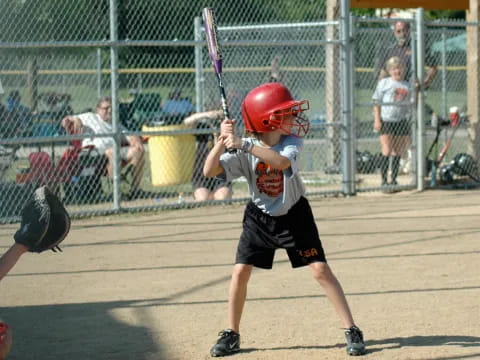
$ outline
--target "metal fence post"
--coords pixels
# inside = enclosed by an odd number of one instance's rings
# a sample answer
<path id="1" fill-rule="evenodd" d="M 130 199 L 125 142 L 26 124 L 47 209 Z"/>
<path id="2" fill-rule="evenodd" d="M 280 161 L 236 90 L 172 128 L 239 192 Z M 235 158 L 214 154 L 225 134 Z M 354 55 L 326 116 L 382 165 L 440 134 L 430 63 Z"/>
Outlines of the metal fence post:
<path id="1" fill-rule="evenodd" d="M 412 129 L 411 144 L 411 153 L 412 185 L 417 186 L 418 163 L 417 158 L 417 153 L 418 143 L 416 134 L 418 130 L 417 125 L 417 115 L 416 108 L 417 110 L 416 83 L 416 79 L 418 79 L 417 54 L 417 25 L 415 20 L 414 22 L 410 23 L 410 26 L 415 29 L 415 36 L 411 36 L 410 40 L 411 42 L 411 48 L 412 52 L 411 57 L 411 63 L 412 75 L 410 79 L 411 83 L 410 85 L 411 93 L 410 99 L 411 103 L 412 118 L 411 131 Z"/>
<path id="2" fill-rule="evenodd" d="M 119 162 L 120 158 L 120 132 L 119 119 L 118 86 L 118 51 L 117 46 L 112 44 L 110 47 L 111 71 L 111 86 L 112 108 L 112 122 L 115 141 L 114 143 L 113 166 L 113 210 L 120 210 L 120 166 Z M 110 40 L 114 42 L 118 41 L 117 10 L 117 0 L 110 0 Z"/>
<path id="3" fill-rule="evenodd" d="M 424 147 L 425 129 L 424 93 L 424 86 L 423 82 L 425 77 L 424 74 L 425 61 L 424 40 L 424 12 L 423 8 L 418 8 L 416 14 L 417 36 L 417 68 L 418 80 L 420 84 L 417 99 L 417 190 L 422 191 L 425 187 L 425 151 Z"/>
<path id="4" fill-rule="evenodd" d="M 353 92 L 351 80 L 352 80 L 352 57 L 350 35 L 350 0 L 342 0 L 340 6 L 340 20 L 341 40 L 342 44 L 341 49 L 341 65 L 342 103 L 342 117 L 341 138 L 342 160 L 342 192 L 346 195 L 355 195 L 354 179 L 355 175 L 354 162 L 354 148 L 353 143 L 354 139 L 353 132 L 352 110 L 351 106 L 352 102 Z"/>
<path id="5" fill-rule="evenodd" d="M 442 32 L 441 36 L 442 46 L 441 58 L 442 68 L 441 76 L 442 84 L 442 118 L 446 119 L 448 114 L 447 105 L 447 89 L 446 68 L 447 64 L 446 59 L 446 37 L 445 28 L 442 28 Z"/>
<path id="6" fill-rule="evenodd" d="M 350 75 L 349 73 L 350 81 L 350 98 L 349 96 L 350 103 L 351 125 L 351 133 L 352 149 L 351 153 L 352 173 L 352 182 L 353 193 L 356 193 L 356 171 L 357 173 L 356 155 L 358 140 L 358 122 L 355 116 L 355 75 L 355 60 L 354 62 L 355 46 L 356 42 L 354 41 L 355 37 L 355 27 L 354 25 L 356 20 L 352 13 L 349 16 L 350 52 L 351 59 L 350 64 Z"/>
<path id="7" fill-rule="evenodd" d="M 203 74 L 202 53 L 203 45 L 199 44 L 195 45 L 195 79 L 196 101 L 196 111 L 200 112 L 204 111 L 203 90 Z M 202 39 L 202 22 L 201 17 L 195 17 L 194 26 L 194 40 L 200 42 Z"/>
<path id="8" fill-rule="evenodd" d="M 96 55 L 96 63 L 97 69 L 96 67 L 97 83 L 97 98 L 100 98 L 102 93 L 102 56 L 101 52 L 102 52 L 101 48 L 97 48 Z"/>

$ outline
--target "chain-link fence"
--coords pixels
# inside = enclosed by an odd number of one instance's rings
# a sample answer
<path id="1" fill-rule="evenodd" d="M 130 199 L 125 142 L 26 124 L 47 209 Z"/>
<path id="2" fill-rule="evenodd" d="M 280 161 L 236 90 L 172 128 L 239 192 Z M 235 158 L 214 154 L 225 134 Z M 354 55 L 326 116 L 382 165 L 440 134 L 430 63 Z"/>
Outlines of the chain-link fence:
<path id="1" fill-rule="evenodd" d="M 101 1 L 46 1 L 1 2 L 0 78 L 4 91 L 0 130 L 0 151 L 1 221 L 16 221 L 25 200 L 38 184 L 48 184 L 60 194 L 71 213 L 78 216 L 123 211 L 140 211 L 159 208 L 197 206 L 192 193 L 201 176 L 199 162 L 213 142 L 213 133 L 218 130 L 219 121 L 210 121 L 187 125 L 183 122 L 188 115 L 199 111 L 220 109 L 218 90 L 206 47 L 200 15 L 203 6 L 214 6 L 218 19 L 220 40 L 223 48 L 225 81 L 230 112 L 238 121 L 238 134 L 242 132 L 240 105 L 244 95 L 252 88 L 265 81 L 285 82 L 295 97 L 310 100 L 311 130 L 306 139 L 302 161 L 304 177 L 309 194 L 345 193 L 345 183 L 353 183 L 353 192 L 381 189 L 379 160 L 380 143 L 373 127 L 372 98 L 378 79 L 378 57 L 382 49 L 395 40 L 392 30 L 393 21 L 334 17 L 328 20 L 323 2 L 300 2 L 294 7 L 283 1 L 246 2 L 167 2 L 148 0 L 133 2 Z M 427 116 L 426 143 L 433 142 L 439 129 L 439 142 L 430 155 L 435 156 L 453 132 L 447 121 L 450 107 L 457 106 L 463 111 L 466 94 L 466 50 L 448 46 L 465 33 L 465 24 L 435 24 L 425 25 L 425 42 L 438 71 L 426 95 L 430 111 Z M 416 103 L 413 97 L 405 100 L 411 111 L 411 139 L 402 155 L 398 179 L 399 189 L 416 186 Z M 466 152 L 466 123 L 460 123 L 451 148 L 440 166 L 446 165 L 457 153 Z M 114 121 L 98 135 L 88 125 L 88 119 L 103 112 Z M 232 184 L 232 201 L 244 201 L 248 194 L 246 182 L 239 179 Z M 415 54 L 416 24 L 411 20 L 412 58 Z M 97 102 L 103 96 L 111 96 L 111 102 Z M 81 119 L 81 132 L 72 119 Z M 351 63 L 345 48 L 352 51 Z M 104 151 L 105 144 L 110 144 L 110 151 Z M 341 32 L 349 29 L 350 37 Z M 349 102 L 352 117 L 346 109 Z"/>
<path id="2" fill-rule="evenodd" d="M 355 19 L 355 49 L 354 54 L 356 67 L 355 90 L 355 121 L 357 125 L 357 190 L 368 189 L 378 187 L 382 182 L 381 172 L 382 162 L 382 145 L 374 128 L 374 119 L 372 105 L 372 96 L 381 76 L 382 63 L 387 60 L 386 55 L 406 56 L 408 64 L 405 75 L 408 82 L 409 94 L 404 105 L 409 108 L 411 131 L 411 136 L 402 153 L 399 165 L 397 183 L 406 186 L 415 186 L 417 180 L 417 151 L 418 147 L 417 106 L 418 85 L 420 81 L 424 84 L 425 93 L 424 114 L 425 134 L 422 145 L 425 149 L 425 161 L 418 166 L 424 166 L 427 183 L 432 186 L 449 185 L 468 174 L 476 176 L 476 166 L 472 156 L 467 154 L 469 120 L 466 105 L 467 94 L 466 73 L 466 23 L 458 21 L 438 21 L 424 23 L 424 57 L 425 71 L 420 75 L 416 67 L 418 26 L 414 19 L 401 19 L 409 33 L 404 46 L 397 45 L 402 40 L 396 37 L 395 31 L 402 28 L 396 19 Z M 454 160 L 459 158 L 463 161 L 467 161 L 466 169 L 459 169 Z M 441 152 L 450 140 L 451 144 L 446 153 Z M 392 163 L 389 172 L 395 171 Z M 398 51 L 399 47 L 406 51 Z"/>

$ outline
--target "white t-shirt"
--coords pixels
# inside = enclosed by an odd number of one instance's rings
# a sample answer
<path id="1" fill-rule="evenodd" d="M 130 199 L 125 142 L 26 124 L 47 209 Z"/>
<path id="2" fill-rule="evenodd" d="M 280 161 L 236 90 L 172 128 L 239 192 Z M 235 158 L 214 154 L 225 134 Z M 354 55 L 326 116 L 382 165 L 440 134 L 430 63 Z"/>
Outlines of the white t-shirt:
<path id="1" fill-rule="evenodd" d="M 84 127 L 84 135 L 92 134 L 96 134 L 113 133 L 113 125 L 104 121 L 97 113 L 90 112 L 77 115 L 81 121 Z M 109 136 L 107 137 L 85 138 L 82 143 L 82 146 L 94 145 L 99 152 L 103 154 L 105 150 L 114 146 L 114 139 Z M 119 124 L 121 131 L 126 129 L 120 124 Z"/>
<path id="2" fill-rule="evenodd" d="M 235 153 L 225 153 L 221 155 L 220 162 L 225 171 L 220 177 L 230 181 L 236 178 L 243 176 L 247 179 L 251 198 L 255 205 L 265 213 L 274 216 L 278 216 L 286 214 L 289 210 L 305 193 L 305 188 L 298 169 L 299 161 L 299 155 L 303 148 L 303 139 L 290 136 L 282 136 L 281 141 L 276 145 L 271 148 L 291 161 L 291 167 L 282 171 L 271 167 L 252 154 L 239 150 Z M 257 146 L 262 146 L 257 139 L 251 138 L 246 138 L 247 141 L 252 142 Z"/>
<path id="3" fill-rule="evenodd" d="M 399 81 L 393 80 L 390 76 L 379 81 L 372 98 L 373 102 L 381 107 L 381 120 L 389 122 L 404 120 L 409 118 L 411 114 L 411 109 L 412 105 L 408 103 L 409 98 L 409 85 L 407 81 Z M 381 103 L 396 103 L 397 101 L 400 105 L 384 105 Z"/>

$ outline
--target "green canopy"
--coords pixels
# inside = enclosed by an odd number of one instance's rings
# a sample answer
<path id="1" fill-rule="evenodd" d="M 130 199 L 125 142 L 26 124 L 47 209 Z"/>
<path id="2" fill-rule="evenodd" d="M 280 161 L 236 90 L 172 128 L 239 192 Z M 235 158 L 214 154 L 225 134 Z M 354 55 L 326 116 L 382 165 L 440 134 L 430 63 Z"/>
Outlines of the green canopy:
<path id="1" fill-rule="evenodd" d="M 449 38 L 445 40 L 445 44 L 446 52 L 459 52 L 457 51 L 465 52 L 466 50 L 466 33 L 453 37 Z M 443 50 L 443 41 L 441 40 L 437 41 L 432 45 L 431 50 L 433 52 L 442 52 Z"/>

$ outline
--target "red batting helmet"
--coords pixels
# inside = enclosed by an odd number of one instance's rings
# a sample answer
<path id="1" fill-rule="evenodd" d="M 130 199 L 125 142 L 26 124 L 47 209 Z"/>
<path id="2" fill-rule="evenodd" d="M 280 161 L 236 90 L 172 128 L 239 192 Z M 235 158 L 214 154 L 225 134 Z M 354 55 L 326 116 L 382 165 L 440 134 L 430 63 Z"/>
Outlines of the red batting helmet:
<path id="1" fill-rule="evenodd" d="M 301 113 L 309 109 L 309 105 L 308 100 L 298 101 L 294 100 L 289 90 L 281 83 L 276 82 L 274 83 L 266 83 L 255 88 L 248 93 L 242 103 L 242 115 L 246 130 L 249 132 L 263 133 L 272 131 L 276 129 L 281 129 L 293 136 L 302 137 L 308 133 L 309 127 L 309 123 L 308 119 L 304 118 Z M 294 115 L 290 121 L 287 115 Z"/>

